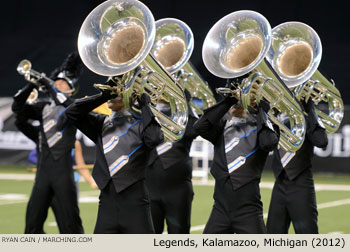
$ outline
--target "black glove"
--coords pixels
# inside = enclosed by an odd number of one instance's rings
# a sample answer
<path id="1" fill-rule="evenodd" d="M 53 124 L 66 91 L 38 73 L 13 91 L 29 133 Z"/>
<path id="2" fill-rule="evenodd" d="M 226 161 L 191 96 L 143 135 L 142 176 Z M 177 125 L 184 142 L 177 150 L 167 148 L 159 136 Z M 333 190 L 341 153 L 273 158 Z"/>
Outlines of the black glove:
<path id="1" fill-rule="evenodd" d="M 226 81 L 225 88 L 229 88 L 233 90 L 235 90 L 237 87 L 236 80 L 234 79 L 227 79 Z"/>
<path id="2" fill-rule="evenodd" d="M 245 75 L 239 77 L 228 79 L 227 79 L 225 87 L 228 88 L 232 89 L 234 90 L 238 88 L 239 86 L 243 81 L 245 79 L 249 76 L 249 74 L 245 74 Z"/>
<path id="3" fill-rule="evenodd" d="M 155 123 L 154 119 L 154 115 L 152 111 L 151 110 L 150 106 L 148 106 L 151 102 L 150 97 L 144 93 L 140 96 L 142 97 L 137 97 L 137 100 L 139 104 L 141 110 L 142 116 L 142 123 L 145 129 L 153 120 Z"/>
<path id="4" fill-rule="evenodd" d="M 47 89 L 51 89 L 52 88 L 52 84 L 50 80 L 51 79 L 49 79 L 44 76 L 37 80 L 38 84 L 39 83 Z"/>
<path id="5" fill-rule="evenodd" d="M 151 103 L 150 97 L 144 93 L 143 93 L 140 98 L 138 97 L 137 99 L 139 104 L 141 108 Z"/>
<path id="6" fill-rule="evenodd" d="M 111 79 L 113 78 L 109 78 L 104 84 L 112 87 L 118 85 L 115 83 L 116 82 Z"/>
<path id="7" fill-rule="evenodd" d="M 305 100 L 302 100 L 302 105 L 306 113 L 310 113 L 310 112 L 313 108 L 313 104 L 312 99 L 309 98 L 307 103 L 306 101 L 305 103 Z"/>
<path id="8" fill-rule="evenodd" d="M 26 101 L 32 91 L 35 87 L 36 86 L 32 83 L 28 83 L 25 87 L 18 91 L 13 97 L 14 101 L 12 105 L 12 111 L 15 113 L 19 113 L 21 112 Z"/>
<path id="9" fill-rule="evenodd" d="M 226 97 L 225 100 L 227 100 L 227 101 L 231 106 L 237 103 L 238 101 L 238 99 L 236 97 L 232 96 L 228 97 Z"/>
<path id="10" fill-rule="evenodd" d="M 308 102 L 305 102 L 305 100 L 302 100 L 302 104 L 304 111 L 308 114 L 306 118 L 307 118 L 307 132 L 313 132 L 316 128 L 317 127 L 324 128 L 324 126 L 321 121 L 319 123 L 318 118 L 318 116 L 315 110 L 314 104 L 312 100 L 309 97 Z"/>
<path id="11" fill-rule="evenodd" d="M 100 91 L 101 91 L 103 97 L 104 97 L 108 99 L 113 99 L 117 97 L 119 95 L 115 93 L 112 93 L 112 90 L 107 89 L 103 88 L 95 87 Z M 111 87 L 116 86 L 116 83 L 110 79 L 109 79 L 103 84 Z"/>
<path id="12" fill-rule="evenodd" d="M 228 88 L 232 90 L 236 90 L 238 88 L 238 84 L 237 79 L 228 79 L 226 82 L 225 88 Z M 230 93 L 226 94 L 223 94 L 225 100 L 232 105 L 236 104 L 238 101 L 238 99 L 230 94 Z"/>
<path id="13" fill-rule="evenodd" d="M 25 87 L 21 89 L 15 94 L 13 98 L 15 99 L 13 100 L 23 100 L 25 102 L 28 97 L 32 91 L 36 86 L 32 83 L 28 83 Z"/>
<path id="14" fill-rule="evenodd" d="M 265 127 L 267 127 L 271 129 L 272 131 L 274 130 L 268 118 L 267 119 L 267 114 L 270 109 L 270 105 L 269 102 L 264 99 L 263 99 L 259 102 L 258 106 L 257 123 L 258 132 Z"/>
<path id="15" fill-rule="evenodd" d="M 111 90 L 102 89 L 100 90 L 102 94 L 102 95 L 108 99 L 109 101 L 109 99 L 113 99 L 119 96 L 115 93 L 113 93 L 112 95 Z"/>
<path id="16" fill-rule="evenodd" d="M 269 102 L 264 99 L 262 99 L 259 103 L 258 108 L 259 106 L 259 110 L 260 108 L 267 114 L 270 109 L 270 105 Z"/>

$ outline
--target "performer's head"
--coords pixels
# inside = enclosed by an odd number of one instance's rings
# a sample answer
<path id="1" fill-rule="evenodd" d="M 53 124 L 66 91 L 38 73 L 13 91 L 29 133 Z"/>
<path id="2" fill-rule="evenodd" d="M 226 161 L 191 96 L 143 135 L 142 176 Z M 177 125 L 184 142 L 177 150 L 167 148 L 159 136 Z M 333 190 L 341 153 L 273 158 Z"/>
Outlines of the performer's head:
<path id="1" fill-rule="evenodd" d="M 237 117 L 243 117 L 247 116 L 247 114 L 244 110 L 242 105 L 240 101 L 237 102 L 237 103 L 230 108 L 229 113 L 232 115 L 230 116 Z"/>
<path id="2" fill-rule="evenodd" d="M 79 85 L 78 80 L 82 72 L 83 68 L 83 64 L 78 53 L 74 52 L 69 54 L 60 67 L 56 68 L 49 77 L 55 81 L 55 88 L 63 93 L 68 96 L 75 95 L 79 89 Z"/>
<path id="3" fill-rule="evenodd" d="M 68 84 L 68 82 L 66 80 L 62 79 L 57 79 L 54 84 L 56 89 L 61 92 L 65 94 L 67 96 L 72 96 L 73 92 L 72 90 L 72 86 Z"/>
<path id="4" fill-rule="evenodd" d="M 109 109 L 111 109 L 113 111 L 118 111 L 123 109 L 124 107 L 124 105 L 122 97 L 119 96 L 113 99 L 109 100 L 108 100 L 107 104 Z"/>

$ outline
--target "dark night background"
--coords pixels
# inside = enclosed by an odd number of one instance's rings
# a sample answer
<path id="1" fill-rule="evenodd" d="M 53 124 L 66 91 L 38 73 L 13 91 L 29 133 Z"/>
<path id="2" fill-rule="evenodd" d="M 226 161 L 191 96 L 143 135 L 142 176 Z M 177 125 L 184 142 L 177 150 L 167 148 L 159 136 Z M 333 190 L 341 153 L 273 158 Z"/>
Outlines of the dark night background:
<path id="1" fill-rule="evenodd" d="M 152 12 L 156 20 L 161 18 L 170 17 L 177 18 L 187 23 L 191 28 L 195 37 L 195 47 L 191 60 L 203 77 L 209 82 L 211 87 L 223 85 L 224 81 L 209 74 L 202 63 L 201 52 L 204 39 L 207 33 L 217 20 L 230 13 L 239 10 L 253 10 L 259 12 L 269 20 L 272 28 L 280 23 L 290 21 L 298 21 L 303 22 L 313 27 L 320 36 L 323 47 L 323 54 L 319 70 L 326 76 L 335 80 L 336 84 L 342 95 L 345 104 L 350 104 L 350 94 L 347 75 L 349 70 L 347 63 L 350 57 L 350 35 L 346 1 L 308 1 L 304 0 L 284 1 L 277 0 L 263 1 L 256 0 L 244 1 L 233 1 L 225 0 L 209 1 L 181 0 L 175 1 L 145 0 L 144 2 Z M 35 70 L 49 74 L 54 68 L 60 65 L 69 52 L 76 50 L 77 38 L 81 24 L 92 9 L 104 1 L 92 0 L 72 0 L 46 1 L 34 0 L 30 1 L 18 0 L 14 0 L 3 3 L 1 21 L 2 26 L 1 47 L 2 55 L 0 69 L 1 82 L 0 89 L 0 96 L 12 96 L 17 90 L 25 85 L 24 78 L 17 73 L 16 68 L 19 62 L 25 58 L 30 60 Z M 98 76 L 85 69 L 81 79 L 81 87 L 77 97 L 94 94 L 98 91 L 91 86 L 95 82 L 102 82 L 107 78 Z"/>

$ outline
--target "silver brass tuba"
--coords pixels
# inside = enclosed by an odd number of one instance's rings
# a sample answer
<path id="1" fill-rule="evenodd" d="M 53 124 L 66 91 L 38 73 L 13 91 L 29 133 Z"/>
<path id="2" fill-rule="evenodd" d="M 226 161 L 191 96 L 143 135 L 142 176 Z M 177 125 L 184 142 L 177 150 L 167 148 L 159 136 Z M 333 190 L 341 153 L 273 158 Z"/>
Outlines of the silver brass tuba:
<path id="1" fill-rule="evenodd" d="M 203 114 L 203 109 L 210 107 L 216 103 L 214 96 L 208 85 L 202 78 L 189 61 L 189 59 L 192 53 L 194 45 L 194 37 L 192 32 L 188 25 L 178 19 L 170 18 L 165 18 L 156 21 L 156 35 L 155 42 L 151 51 L 152 55 L 165 67 L 168 72 L 172 74 L 179 84 L 190 93 L 192 98 L 190 104 L 193 109 L 198 115 Z"/>
<path id="2" fill-rule="evenodd" d="M 299 104 L 293 97 L 291 93 L 281 80 L 277 76 L 266 61 L 265 57 L 271 45 L 271 30 L 270 25 L 266 19 L 259 13 L 252 11 L 238 11 L 230 14 L 219 20 L 210 30 L 205 39 L 202 53 L 204 64 L 211 73 L 222 78 L 231 78 L 242 77 L 243 80 L 238 84 L 238 89 L 233 92 L 229 89 L 221 88 L 218 92 L 232 92 L 241 102 L 244 109 L 253 108 L 253 102 L 258 103 L 264 97 L 270 104 L 271 108 L 268 113 L 269 119 L 280 127 L 280 147 L 289 152 L 294 152 L 300 148 L 304 140 L 306 129 L 305 119 Z M 284 125 L 277 113 L 281 114 L 288 117 L 290 121 L 290 128 Z"/>
<path id="3" fill-rule="evenodd" d="M 160 125 L 167 141 L 175 141 L 181 138 L 184 132 L 188 117 L 187 105 L 182 88 L 172 77 L 153 57 L 150 53 L 156 33 L 154 18 L 149 9 L 143 4 L 136 0 L 111 0 L 103 3 L 98 6 L 87 16 L 80 30 L 78 40 L 78 45 L 79 53 L 84 63 L 89 69 L 97 74 L 104 76 L 109 76 L 116 84 L 115 91 L 122 96 L 125 107 L 135 108 L 131 98 L 140 95 L 144 93 L 150 96 L 152 102 L 151 109 Z M 171 109 L 171 115 L 167 116 L 157 110 L 155 104 L 160 100 L 168 102 Z M 109 86 L 95 84 L 99 89 L 109 88 Z"/>
<path id="4" fill-rule="evenodd" d="M 343 117 L 344 111 L 344 107 L 339 90 L 318 71 L 317 69 L 321 60 L 322 50 L 320 39 L 316 32 L 309 26 L 303 23 L 297 22 L 288 22 L 279 25 L 272 30 L 272 45 L 267 56 L 267 58 L 275 70 L 281 78 L 290 89 L 294 89 L 295 96 L 300 101 L 305 99 L 307 101 L 310 97 L 316 105 L 322 102 L 327 103 L 329 109 L 327 114 L 316 108 L 316 112 L 319 118 L 325 127 L 327 133 L 335 132 L 338 129 Z"/>

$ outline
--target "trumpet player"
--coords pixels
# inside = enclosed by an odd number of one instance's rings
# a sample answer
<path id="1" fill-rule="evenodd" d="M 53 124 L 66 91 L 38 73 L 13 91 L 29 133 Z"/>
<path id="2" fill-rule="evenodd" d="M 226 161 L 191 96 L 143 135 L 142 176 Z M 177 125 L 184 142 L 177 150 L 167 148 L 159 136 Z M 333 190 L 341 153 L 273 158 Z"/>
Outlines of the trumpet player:
<path id="1" fill-rule="evenodd" d="M 121 95 L 117 96 L 111 89 L 106 89 L 99 94 L 80 99 L 67 108 L 65 115 L 87 136 L 96 143 L 96 159 L 92 174 L 101 192 L 97 218 L 94 233 L 154 233 L 154 228 L 152 222 L 148 194 L 145 183 L 145 169 L 151 150 L 163 141 L 163 137 L 160 127 L 156 121 L 149 107 L 150 100 L 148 95 L 143 94 L 138 101 L 141 113 L 125 108 Z M 113 111 L 110 116 L 89 113 L 94 109 L 108 100 L 108 107 Z"/>
<path id="2" fill-rule="evenodd" d="M 213 208 L 204 230 L 204 233 L 266 233 L 266 228 L 264 223 L 262 205 L 259 186 L 262 171 L 269 151 L 273 150 L 278 145 L 279 137 L 278 130 L 274 129 L 266 114 L 270 107 L 268 103 L 263 99 L 257 106 L 259 112 L 255 115 L 246 113 L 243 109 L 239 101 L 234 97 L 227 96 L 221 102 L 206 110 L 194 126 L 201 136 L 214 144 L 214 157 L 211 172 L 215 179 L 214 202 Z"/>
<path id="3" fill-rule="evenodd" d="M 12 107 L 13 112 L 17 115 L 17 125 L 24 133 L 30 131 L 29 137 L 37 141 L 38 151 L 38 161 L 36 177 L 32 192 L 27 206 L 26 215 L 25 233 L 43 233 L 43 225 L 53 198 L 55 198 L 59 206 L 55 209 L 54 213 L 58 224 L 60 233 L 83 233 L 82 221 L 79 216 L 79 211 L 76 190 L 73 175 L 71 151 L 74 145 L 76 128 L 67 121 L 62 118 L 63 111 L 72 101 L 71 97 L 76 87 L 76 81 L 82 70 L 82 64 L 77 54 L 72 53 L 65 60 L 61 66 L 56 69 L 52 74 L 53 86 L 49 78 L 40 78 L 35 82 L 47 90 L 51 98 L 48 102 L 44 102 L 29 104 L 25 102 L 36 85 L 31 82 L 14 96 L 14 101 Z M 24 125 L 28 119 L 40 120 L 39 132 L 29 130 L 31 129 Z"/>
<path id="4" fill-rule="evenodd" d="M 322 148 L 326 147 L 328 143 L 328 139 L 324 128 L 317 117 L 312 99 L 308 99 L 306 103 L 303 99 L 302 103 L 304 110 L 307 114 L 306 118 L 307 126 L 306 137 L 302 146 L 297 152 L 293 153 L 286 152 L 282 150 L 275 150 L 272 164 L 272 168 L 276 179 L 273 189 L 270 204 L 267 222 L 267 227 L 268 233 L 279 234 L 287 234 L 289 229 L 290 223 L 292 222 L 296 234 L 318 234 L 318 229 L 317 218 L 318 214 L 316 202 L 316 197 L 313 178 L 311 169 L 312 165 L 313 150 L 315 146 Z"/>

